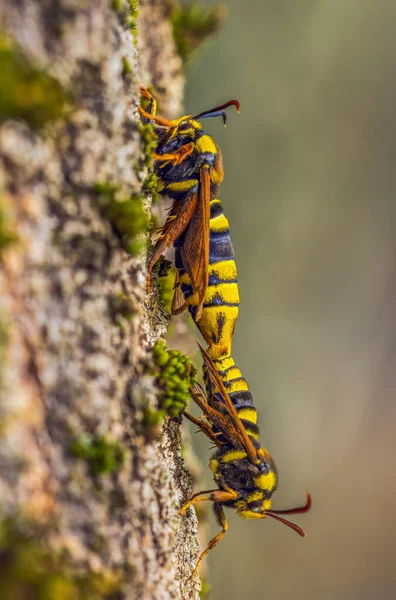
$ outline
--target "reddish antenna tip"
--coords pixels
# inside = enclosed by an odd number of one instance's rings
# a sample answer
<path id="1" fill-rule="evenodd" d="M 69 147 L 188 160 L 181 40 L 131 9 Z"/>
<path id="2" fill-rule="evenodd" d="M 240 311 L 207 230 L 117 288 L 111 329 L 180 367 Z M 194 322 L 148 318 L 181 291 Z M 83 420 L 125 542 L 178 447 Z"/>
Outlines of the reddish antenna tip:
<path id="1" fill-rule="evenodd" d="M 296 524 L 289 521 L 279 516 L 280 514 L 284 515 L 289 514 L 299 514 L 308 512 L 310 510 L 312 503 L 310 494 L 307 490 L 307 497 L 306 504 L 303 506 L 285 510 L 271 510 L 265 511 L 265 514 L 281 522 L 286 525 L 292 529 L 302 537 L 306 537 L 306 532 Z"/>
<path id="2" fill-rule="evenodd" d="M 306 502 L 304 506 L 294 508 L 285 510 L 275 510 L 271 509 L 271 513 L 272 512 L 276 514 L 298 514 L 305 513 L 309 511 L 312 505 L 311 494 L 307 491 L 307 498 Z"/>
<path id="3" fill-rule="evenodd" d="M 226 116 L 225 109 L 230 106 L 234 106 L 239 114 L 240 110 L 240 103 L 236 100 L 230 100 L 230 101 L 203 112 L 193 117 L 194 120 L 197 119 L 221 116 L 223 119 L 224 126 L 226 122 Z"/>

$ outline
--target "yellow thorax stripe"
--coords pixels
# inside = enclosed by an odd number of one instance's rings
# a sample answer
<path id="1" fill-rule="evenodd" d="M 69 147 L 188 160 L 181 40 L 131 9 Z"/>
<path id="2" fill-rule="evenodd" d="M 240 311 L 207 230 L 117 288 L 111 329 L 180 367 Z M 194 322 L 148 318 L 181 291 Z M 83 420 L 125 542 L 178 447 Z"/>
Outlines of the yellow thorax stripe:
<path id="1" fill-rule="evenodd" d="M 275 472 L 271 471 L 267 474 L 262 474 L 255 478 L 255 482 L 258 488 L 265 490 L 273 490 L 276 484 L 276 477 Z"/>
<path id="2" fill-rule="evenodd" d="M 246 452 L 237 450 L 233 450 L 233 451 L 228 452 L 221 458 L 221 462 L 224 463 L 232 462 L 232 461 L 246 458 L 247 455 Z"/>
<path id="3" fill-rule="evenodd" d="M 212 139 L 209 135 L 205 134 L 206 135 L 200 136 L 196 142 L 196 149 L 201 153 L 208 153 L 217 154 L 217 149 Z"/>
<path id="4" fill-rule="evenodd" d="M 180 181 L 171 183 L 166 186 L 166 189 L 172 191 L 176 191 L 182 192 L 187 191 L 194 187 L 194 186 L 198 184 L 198 180 L 196 179 L 192 179 L 190 180 Z"/>

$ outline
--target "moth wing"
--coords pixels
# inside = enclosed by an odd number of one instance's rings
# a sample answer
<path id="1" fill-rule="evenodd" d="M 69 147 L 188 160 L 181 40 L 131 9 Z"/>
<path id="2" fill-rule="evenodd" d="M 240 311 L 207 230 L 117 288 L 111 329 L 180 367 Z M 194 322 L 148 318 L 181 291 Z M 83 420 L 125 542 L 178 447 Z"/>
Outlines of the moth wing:
<path id="1" fill-rule="evenodd" d="M 241 439 L 244 448 L 250 460 L 254 463 L 258 462 L 259 458 L 257 452 L 250 439 L 227 392 L 223 382 L 214 366 L 212 361 L 205 350 L 198 343 L 204 362 L 204 368 L 207 374 L 212 387 L 211 397 L 216 399 L 229 417 L 229 419 L 231 426 L 234 430 L 234 435 Z M 219 394 L 221 399 L 216 398 Z"/>
<path id="2" fill-rule="evenodd" d="M 198 196 L 198 204 L 187 229 L 184 243 L 181 249 L 181 256 L 183 265 L 189 276 L 193 290 L 198 296 L 197 308 L 195 320 L 198 321 L 201 315 L 206 291 L 208 284 L 209 254 L 210 232 L 210 175 L 208 166 L 202 166 L 200 173 L 200 182 Z"/>
<path id="3" fill-rule="evenodd" d="M 180 275 L 178 270 L 176 273 L 174 288 L 174 292 L 171 307 L 171 315 L 174 316 L 181 314 L 186 310 L 187 306 L 183 292 L 181 288 Z"/>
<path id="4" fill-rule="evenodd" d="M 244 445 L 240 435 L 235 429 L 228 415 L 221 410 L 220 402 L 214 403 L 208 392 L 205 392 L 199 384 L 195 384 L 190 391 L 193 399 L 201 409 L 207 421 L 207 424 L 202 420 L 194 421 L 199 427 L 202 432 L 218 446 L 222 446 L 224 442 L 218 436 L 223 436 L 228 444 L 235 448 L 244 449 Z M 191 416 L 185 415 L 189 418 Z M 213 426 L 216 428 L 214 431 Z"/>
<path id="5" fill-rule="evenodd" d="M 193 192 L 188 197 L 185 203 L 174 203 L 164 225 L 160 230 L 160 235 L 154 246 L 153 252 L 148 264 L 147 288 L 150 289 L 150 282 L 152 269 L 161 256 L 183 233 L 189 225 L 197 208 L 198 198 L 197 194 Z"/>

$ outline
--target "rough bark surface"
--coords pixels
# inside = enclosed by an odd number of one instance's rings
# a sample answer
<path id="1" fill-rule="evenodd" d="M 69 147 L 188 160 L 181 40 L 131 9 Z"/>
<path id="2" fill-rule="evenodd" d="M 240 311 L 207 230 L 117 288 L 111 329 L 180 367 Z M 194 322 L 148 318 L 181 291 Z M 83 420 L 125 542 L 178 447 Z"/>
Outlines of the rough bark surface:
<path id="1" fill-rule="evenodd" d="M 182 462 L 179 422 L 166 420 L 159 441 L 149 441 L 142 425 L 142 408 L 149 400 L 155 404 L 157 392 L 153 378 L 145 373 L 148 347 L 165 332 L 166 320 L 156 304 L 145 310 L 145 256 L 133 258 L 123 250 L 120 239 L 101 213 L 93 186 L 98 182 L 116 183 L 127 195 L 139 193 L 146 173 L 137 110 L 139 84 L 152 82 L 162 98 L 162 111 L 171 116 L 180 110 L 183 79 L 162 0 L 143 0 L 137 24 L 138 50 L 127 22 L 127 2 L 64 0 L 3 0 L 0 10 L 2 27 L 24 52 L 73 94 L 68 118 L 49 123 L 38 133 L 21 121 L 7 121 L 0 125 L 0 180 L 2 201 L 8 204 L 18 241 L 2 254 L 0 281 L 1 317 L 5 329 L 1 380 L 0 485 L 1 518 L 27 518 L 41 526 L 43 543 L 54 552 L 67 556 L 67 566 L 80 573 L 116 574 L 118 583 L 114 598 L 145 599 L 197 598 L 199 582 L 188 580 L 198 554 L 195 517 L 179 518 L 177 509 L 190 493 L 190 478 Z M 86 435 L 104 437 L 125 449 L 124 465 L 110 474 L 91 475 L 87 462 L 76 458 L 70 450 L 74 442 Z M 118 313 L 113 300 L 120 295 L 128 301 L 134 318 L 128 319 Z M 124 77 L 125 58 L 131 66 L 131 76 Z"/>

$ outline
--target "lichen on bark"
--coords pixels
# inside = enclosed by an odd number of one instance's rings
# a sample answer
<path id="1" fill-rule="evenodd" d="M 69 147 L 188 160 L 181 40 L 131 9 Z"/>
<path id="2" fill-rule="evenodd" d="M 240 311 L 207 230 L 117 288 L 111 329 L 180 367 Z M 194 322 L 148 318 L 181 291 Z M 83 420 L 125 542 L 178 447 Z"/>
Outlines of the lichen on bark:
<path id="1" fill-rule="evenodd" d="M 148 173 L 137 110 L 139 84 L 151 82 L 160 93 L 163 111 L 171 116 L 180 111 L 183 78 L 164 4 L 159 0 L 142 0 L 135 27 L 131 27 L 129 2 L 54 0 L 3 1 L 0 10 L 3 33 L 26 59 L 27 67 L 47 74 L 65 94 L 67 113 L 53 114 L 36 128 L 19 114 L 7 115 L 0 124 L 0 202 L 7 211 L 7 231 L 10 238 L 0 254 L 0 293 L 1 297 L 0 366 L 0 520 L 38 542 L 42 553 L 56 557 L 56 569 L 66 572 L 68 580 L 91 581 L 93 586 L 84 587 L 84 599 L 101 597 L 155 599 L 197 598 L 199 582 L 188 580 L 198 553 L 196 517 L 180 518 L 177 510 L 191 491 L 190 479 L 181 457 L 180 419 L 165 419 L 159 439 L 150 439 L 144 426 L 144 409 L 157 403 L 158 390 L 146 367 L 154 341 L 165 334 L 167 321 L 157 300 L 145 305 L 145 253 L 134 256 L 125 249 L 125 231 L 105 215 L 98 199 L 97 182 L 108 184 L 118 191 L 118 200 L 142 198 L 145 211 L 150 212 L 150 198 L 141 192 Z M 99 575 L 112 583 L 108 588 L 98 586 Z M 135 229 L 126 233 L 142 237 L 149 235 Z"/>

